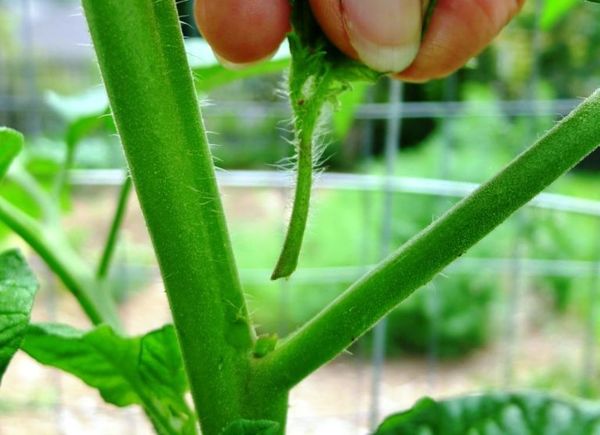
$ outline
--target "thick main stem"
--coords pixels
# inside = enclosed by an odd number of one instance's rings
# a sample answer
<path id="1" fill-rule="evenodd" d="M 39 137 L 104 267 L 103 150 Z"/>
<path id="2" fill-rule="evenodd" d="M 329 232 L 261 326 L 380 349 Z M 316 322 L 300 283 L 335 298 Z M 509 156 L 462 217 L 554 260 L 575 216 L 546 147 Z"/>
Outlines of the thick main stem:
<path id="1" fill-rule="evenodd" d="M 272 353 L 262 360 L 257 370 L 263 380 L 281 388 L 290 388 L 341 352 L 367 331 L 381 318 L 412 293 L 425 284 L 454 260 L 459 257 L 512 214 L 596 148 L 600 143 L 600 89 L 534 145 L 518 157 L 494 178 L 459 203 L 393 254 L 379 266 L 362 278 Z"/>
<path id="2" fill-rule="evenodd" d="M 253 414 L 254 410 L 242 402 L 252 395 L 247 392 L 250 368 L 249 358 L 254 341 L 227 230 L 210 152 L 185 52 L 174 0 L 82 0 L 102 73 L 137 193 L 153 242 L 167 292 L 193 395 L 203 432 L 208 435 L 220 433 L 226 425 L 239 418 L 267 418 L 271 416 Z"/>

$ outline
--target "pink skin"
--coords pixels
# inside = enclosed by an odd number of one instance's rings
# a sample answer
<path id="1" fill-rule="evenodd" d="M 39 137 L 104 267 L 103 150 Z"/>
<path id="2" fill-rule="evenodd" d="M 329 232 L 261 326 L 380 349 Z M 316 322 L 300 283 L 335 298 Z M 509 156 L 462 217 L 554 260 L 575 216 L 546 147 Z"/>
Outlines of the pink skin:
<path id="1" fill-rule="evenodd" d="M 520 9 L 525 0 L 439 0 L 426 37 L 414 62 L 395 77 L 410 81 L 424 81 L 445 76 L 459 68 L 485 48 Z M 231 63 L 243 64 L 259 61 L 267 57 L 275 51 L 289 30 L 290 7 L 288 0 L 197 0 L 195 16 L 200 29 L 217 54 Z M 338 48 L 352 58 L 357 58 L 357 54 L 350 42 L 342 13 L 340 0 L 309 0 L 315 16 L 326 34 Z"/>
<path id="2" fill-rule="evenodd" d="M 195 7 L 195 15 L 196 21 L 202 33 L 217 54 L 231 63 L 240 64 L 251 63 L 264 59 L 276 51 L 290 29 L 290 9 L 288 0 L 196 0 Z"/>

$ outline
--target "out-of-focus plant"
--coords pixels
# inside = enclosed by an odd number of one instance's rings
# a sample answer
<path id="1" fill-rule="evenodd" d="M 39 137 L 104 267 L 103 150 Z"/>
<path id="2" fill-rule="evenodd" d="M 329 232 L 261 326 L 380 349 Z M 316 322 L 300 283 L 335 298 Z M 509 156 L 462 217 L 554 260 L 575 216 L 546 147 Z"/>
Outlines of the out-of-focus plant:
<path id="1" fill-rule="evenodd" d="M 551 29 L 556 23 L 573 9 L 581 3 L 579 0 L 553 0 L 544 3 L 541 20 L 542 24 L 545 29 Z M 599 0 L 586 0 L 592 3 L 599 3 Z"/>
<path id="2" fill-rule="evenodd" d="M 600 411 L 598 404 L 583 401 L 573 402 L 549 395 L 535 392 L 523 392 L 521 393 L 493 393 L 452 398 L 444 401 L 437 401 L 427 398 L 420 400 L 411 410 L 388 417 L 376 431 L 374 435 L 389 435 L 427 433 L 443 435 L 455 435 L 475 432 L 495 434 L 540 434 L 553 433 L 560 434 L 583 433 L 592 433 L 597 430 Z"/>

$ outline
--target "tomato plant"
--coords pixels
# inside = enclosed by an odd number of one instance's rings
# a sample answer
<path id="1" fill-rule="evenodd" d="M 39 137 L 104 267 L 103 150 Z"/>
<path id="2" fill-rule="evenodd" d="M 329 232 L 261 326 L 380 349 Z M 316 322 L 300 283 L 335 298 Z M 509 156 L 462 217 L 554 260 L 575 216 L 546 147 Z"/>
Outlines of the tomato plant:
<path id="1" fill-rule="evenodd" d="M 5 202 L 0 201 L 0 218 L 37 250 L 74 295 L 95 327 L 87 332 L 63 325 L 27 325 L 36 284 L 20 255 L 12 252 L 0 257 L 0 369 L 19 347 L 40 362 L 70 372 L 98 390 L 106 401 L 119 406 L 140 405 L 159 434 L 195 434 L 200 428 L 204 434 L 279 434 L 285 431 L 289 392 L 294 386 L 350 346 L 396 306 L 431 279 L 600 144 L 600 90 L 593 95 L 490 180 L 385 259 L 296 332 L 281 340 L 271 335 L 257 337 L 240 282 L 216 180 L 214 166 L 195 90 L 216 77 L 208 70 L 195 83 L 186 56 L 174 0 L 82 0 L 118 132 L 152 240 L 175 324 L 138 337 L 128 337 L 122 332 L 104 281 L 115 241 L 110 238 L 96 274 L 65 246 L 64 240 Z M 305 1 L 295 0 L 294 5 L 294 31 L 290 36 L 292 59 L 290 98 L 294 111 L 299 164 L 295 216 L 274 278 L 289 276 L 294 270 L 306 222 L 315 151 L 315 138 L 322 107 L 355 80 L 374 80 L 379 75 L 341 56 L 326 41 L 315 26 Z M 385 421 L 378 433 L 413 433 L 421 428 L 440 428 L 438 433 L 462 433 L 489 422 L 501 430 L 506 424 L 495 410 L 518 411 L 527 425 L 531 413 L 564 405 L 544 396 L 503 396 L 461 400 L 451 404 L 423 401 L 412 411 Z M 24 141 L 17 132 L 0 129 L 0 174 L 4 173 Z M 587 425 L 596 420 L 597 409 L 588 410 L 572 424 Z M 118 229 L 123 203 L 119 205 L 113 227 Z M 459 406 L 468 410 L 458 416 L 449 411 Z M 447 419 L 463 419 L 452 429 Z M 194 408 L 184 398 L 189 389 Z M 125 182 L 122 199 L 132 186 Z"/>

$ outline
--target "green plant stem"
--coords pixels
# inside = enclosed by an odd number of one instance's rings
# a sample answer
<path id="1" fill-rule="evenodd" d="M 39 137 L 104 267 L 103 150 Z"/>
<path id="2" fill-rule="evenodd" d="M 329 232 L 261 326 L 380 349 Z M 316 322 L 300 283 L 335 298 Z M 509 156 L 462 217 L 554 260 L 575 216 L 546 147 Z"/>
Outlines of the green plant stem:
<path id="1" fill-rule="evenodd" d="M 292 70 L 290 74 L 291 103 L 294 114 L 294 121 L 296 134 L 297 152 L 297 171 L 296 186 L 292 212 L 283 248 L 271 277 L 272 280 L 289 277 L 296 270 L 306 228 L 309 214 L 313 181 L 313 168 L 317 151 L 315 141 L 316 132 L 325 102 L 324 98 L 331 83 L 328 74 L 321 78 L 319 84 L 311 95 L 303 95 L 299 90 L 303 89 L 305 83 L 293 83 L 296 79 L 295 74 L 296 62 L 292 61 Z"/>
<path id="2" fill-rule="evenodd" d="M 217 185 L 212 159 L 184 47 L 174 0 L 82 0 L 118 130 L 141 206 L 151 235 L 170 304 L 194 400 L 204 435 L 218 434 L 230 423 L 240 418 L 285 418 L 266 415 L 253 403 L 266 402 L 267 398 L 247 391 L 251 354 L 254 338 L 233 255 Z M 284 397 L 270 395 L 270 401 L 283 401 Z"/>
<path id="3" fill-rule="evenodd" d="M 304 236 L 308 219 L 312 189 L 313 177 L 313 145 L 311 137 L 306 138 L 302 134 L 303 138 L 299 141 L 297 156 L 297 168 L 296 185 L 292 212 L 283 247 L 276 265 L 271 277 L 272 280 L 289 277 L 296 270 Z"/>
<path id="4" fill-rule="evenodd" d="M 46 193 L 35 178 L 23 168 L 18 167 L 11 171 L 8 176 L 10 180 L 11 180 L 25 190 L 29 196 L 33 199 L 40 209 L 44 222 L 54 225 L 60 221 L 60 211 L 57 204 L 51 200 L 50 196 Z"/>
<path id="5" fill-rule="evenodd" d="M 94 325 L 105 323 L 119 329 L 119 322 L 114 301 L 96 285 L 90 272 L 62 238 L 62 233 L 53 227 L 47 228 L 40 225 L 34 220 L 4 199 L 0 197 L 0 220 L 29 244 L 32 249 L 43 259 L 48 266 L 61 280 L 65 286 L 75 297 L 85 313 Z"/>
<path id="6" fill-rule="evenodd" d="M 519 156 L 494 178 L 464 199 L 357 282 L 308 323 L 261 361 L 256 370 L 260 378 L 279 388 L 290 388 L 345 349 L 403 300 L 431 279 L 559 177 L 600 145 L 600 89 L 583 103 L 535 144 Z"/>
<path id="7" fill-rule="evenodd" d="M 105 245 L 102 256 L 97 269 L 96 276 L 97 280 L 103 281 L 107 278 L 113 256 L 115 251 L 117 239 L 125 217 L 128 202 L 132 188 L 132 180 L 128 175 L 121 187 L 116 210 L 113 218 L 108 236 Z"/>
<path id="8" fill-rule="evenodd" d="M 60 200 L 61 196 L 64 192 L 66 187 L 69 185 L 70 171 L 72 168 L 75 160 L 76 154 L 77 144 L 67 141 L 65 157 L 58 174 L 53 187 L 54 191 L 54 195 L 57 200 Z"/>
<path id="9" fill-rule="evenodd" d="M 332 45 L 322 31 L 314 17 L 309 3 L 304 0 L 290 0 L 293 32 L 288 35 L 288 41 L 292 58 L 288 80 L 290 101 L 292 107 L 297 155 L 297 178 L 293 208 L 283 248 L 271 277 L 274 280 L 288 277 L 296 270 L 308 221 L 313 180 L 313 171 L 320 157 L 319 132 L 319 123 L 327 103 L 336 103 L 338 95 L 351 88 L 351 82 L 356 81 L 375 82 L 381 75 L 358 62 L 350 60 Z"/>

